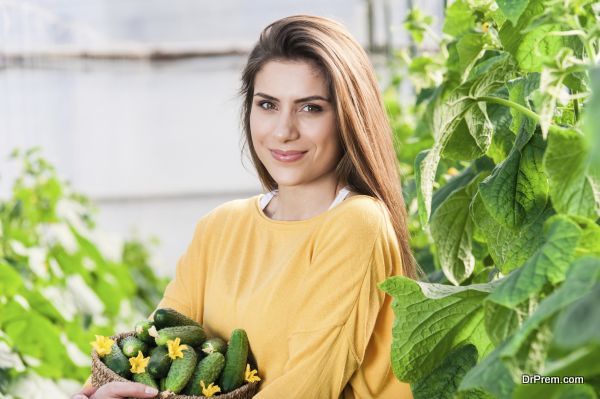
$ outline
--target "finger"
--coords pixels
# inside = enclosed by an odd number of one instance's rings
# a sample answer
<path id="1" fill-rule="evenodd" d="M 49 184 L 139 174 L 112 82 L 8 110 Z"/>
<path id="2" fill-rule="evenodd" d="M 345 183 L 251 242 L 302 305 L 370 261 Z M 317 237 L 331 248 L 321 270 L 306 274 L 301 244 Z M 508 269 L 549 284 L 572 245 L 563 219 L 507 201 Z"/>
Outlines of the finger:
<path id="1" fill-rule="evenodd" d="M 80 395 L 84 395 L 88 397 L 92 395 L 96 392 L 98 388 L 91 386 L 87 386 L 89 387 L 85 387 L 79 392 L 77 393 Z"/>
<path id="2" fill-rule="evenodd" d="M 117 397 L 127 397 L 131 396 L 132 397 L 149 398 L 158 395 L 158 390 L 154 388 L 140 383 L 126 382 L 113 382 L 106 385 L 108 394 Z"/>
<path id="3" fill-rule="evenodd" d="M 79 394 L 75 394 L 75 395 L 70 398 L 72 399 L 89 399 L 87 395 Z"/>

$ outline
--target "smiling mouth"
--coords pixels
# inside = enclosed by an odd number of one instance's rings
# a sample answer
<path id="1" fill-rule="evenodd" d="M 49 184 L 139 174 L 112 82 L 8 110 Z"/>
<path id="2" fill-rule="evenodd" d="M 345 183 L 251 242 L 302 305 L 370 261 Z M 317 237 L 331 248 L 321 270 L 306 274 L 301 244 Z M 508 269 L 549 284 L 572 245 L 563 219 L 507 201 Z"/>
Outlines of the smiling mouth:
<path id="1" fill-rule="evenodd" d="M 304 156 L 308 151 L 301 152 L 299 151 L 292 151 L 284 152 L 276 150 L 271 150 L 272 157 L 279 161 L 284 162 L 290 162 L 298 160 Z"/>

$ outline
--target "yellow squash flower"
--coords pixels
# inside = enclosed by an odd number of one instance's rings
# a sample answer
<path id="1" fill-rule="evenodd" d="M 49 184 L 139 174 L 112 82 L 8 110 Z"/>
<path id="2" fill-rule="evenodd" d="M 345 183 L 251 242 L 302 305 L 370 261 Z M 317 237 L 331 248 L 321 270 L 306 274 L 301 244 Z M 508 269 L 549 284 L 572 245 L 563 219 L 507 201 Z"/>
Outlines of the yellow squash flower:
<path id="1" fill-rule="evenodd" d="M 170 358 L 174 360 L 177 358 L 183 358 L 183 350 L 187 350 L 189 346 L 185 345 L 181 345 L 180 342 L 180 338 L 178 337 L 174 340 L 168 340 L 167 343 L 169 355 Z"/>
<path id="2" fill-rule="evenodd" d="M 251 383 L 254 382 L 259 381 L 262 379 L 257 375 L 257 370 L 251 370 L 249 365 L 248 363 L 246 368 L 245 375 L 245 379 L 246 381 Z"/>
<path id="3" fill-rule="evenodd" d="M 147 368 L 150 358 L 151 357 L 148 357 L 144 358 L 142 351 L 138 351 L 138 353 L 137 357 L 130 358 L 129 361 L 131 365 L 131 367 L 130 371 L 135 374 L 144 373 L 146 370 L 146 366 Z"/>
<path id="4" fill-rule="evenodd" d="M 206 387 L 203 380 L 201 380 L 200 383 L 202 390 L 202 394 L 206 397 L 211 397 L 216 393 L 222 392 L 219 386 L 218 385 L 216 386 L 212 384 L 214 383 L 209 384 L 208 387 Z"/>
<path id="5" fill-rule="evenodd" d="M 96 339 L 95 341 L 91 342 L 91 344 L 100 357 L 107 355 L 111 352 L 114 342 L 115 341 L 105 336 L 95 335 Z"/>

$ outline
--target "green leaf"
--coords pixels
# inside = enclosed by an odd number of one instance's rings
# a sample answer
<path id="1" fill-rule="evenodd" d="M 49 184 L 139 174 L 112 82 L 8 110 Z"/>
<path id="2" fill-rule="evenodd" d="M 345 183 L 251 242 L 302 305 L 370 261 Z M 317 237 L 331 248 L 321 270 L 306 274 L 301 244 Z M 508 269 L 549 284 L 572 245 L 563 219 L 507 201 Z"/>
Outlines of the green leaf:
<path id="1" fill-rule="evenodd" d="M 466 33 L 460 38 L 456 44 L 456 48 L 459 62 L 455 65 L 451 66 L 460 73 L 463 81 L 465 80 L 476 61 L 483 55 L 483 51 L 484 44 L 481 33 Z"/>
<path id="2" fill-rule="evenodd" d="M 475 24 L 475 17 L 466 3 L 462 0 L 455 0 L 451 5 L 446 8 L 446 14 L 442 30 L 446 34 L 457 37 L 464 33 L 468 32 Z"/>
<path id="3" fill-rule="evenodd" d="M 546 232 L 546 239 L 544 243 L 523 267 L 515 270 L 509 275 L 488 299 L 499 304 L 509 308 L 515 306 L 536 294 L 548 283 L 555 285 L 564 280 L 566 271 L 574 257 L 574 252 L 581 234 L 580 228 L 566 216 L 556 215 L 546 221 L 544 228 Z"/>
<path id="4" fill-rule="evenodd" d="M 504 346 L 500 346 L 495 349 L 468 372 L 461 382 L 459 388 L 459 392 L 467 392 L 475 390 L 480 390 L 489 393 L 495 398 L 511 398 L 515 388 L 515 384 L 512 379 L 511 375 L 506 367 L 499 357 L 500 352 Z"/>
<path id="5" fill-rule="evenodd" d="M 521 15 L 525 10 L 528 4 L 529 4 L 529 0 L 497 0 L 498 5 L 506 17 L 511 21 L 513 25 L 517 25 L 517 23 Z"/>
<path id="6" fill-rule="evenodd" d="M 560 31 L 560 27 L 555 25 L 545 25 L 525 34 L 522 38 L 515 55 L 517 62 L 522 70 L 528 72 L 541 72 L 544 65 L 544 61 L 553 56 L 563 47 L 564 43 L 560 36 L 551 35 L 549 32 Z"/>
<path id="7" fill-rule="evenodd" d="M 423 283 L 399 276 L 393 276 L 377 286 L 392 297 L 392 308 L 396 318 L 392 331 L 392 368 L 396 377 L 402 381 L 414 383 L 426 377 L 455 349 L 468 343 L 475 345 L 480 356 L 484 356 L 491 348 L 491 344 L 484 330 L 482 301 L 496 285 L 496 283 L 480 284 L 462 287 Z"/>
<path id="8" fill-rule="evenodd" d="M 529 73 L 525 76 L 514 80 L 507 83 L 507 86 L 509 94 L 509 100 L 516 103 L 524 106 L 530 109 L 529 102 L 529 98 L 533 92 L 539 88 L 540 84 L 540 73 Z M 512 117 L 511 130 L 517 134 L 526 119 L 530 124 L 534 121 L 529 121 L 525 115 L 519 111 L 512 108 L 510 110 Z M 534 126 L 529 126 L 533 129 Z"/>
<path id="9" fill-rule="evenodd" d="M 474 181 L 450 194 L 431 217 L 431 232 L 437 247 L 437 251 L 444 274 L 452 284 L 458 285 L 471 276 L 475 266 L 475 260 L 471 247 L 473 223 L 470 216 L 469 207 L 478 183 L 484 175 L 479 175 Z"/>
<path id="10" fill-rule="evenodd" d="M 493 126 L 494 133 L 486 155 L 492 159 L 497 164 L 503 161 L 508 155 L 514 144 L 515 139 L 515 135 L 510 129 L 512 118 L 510 108 L 498 104 L 488 103 L 487 106 L 487 114 Z"/>
<path id="11" fill-rule="evenodd" d="M 554 213 L 548 203 L 542 214 L 532 223 L 519 229 L 513 229 L 503 226 L 495 221 L 486 209 L 478 193 L 474 198 L 471 207 L 472 217 L 481 233 L 485 239 L 490 254 L 496 266 L 503 274 L 507 274 L 518 267 L 522 266 L 537 250 L 541 246 L 544 241 L 542 232 L 544 222 Z"/>
<path id="12" fill-rule="evenodd" d="M 432 214 L 434 214 L 439 206 L 446 200 L 451 193 L 465 186 L 478 174 L 474 164 L 466 168 L 459 174 L 455 176 L 445 184 L 438 190 L 433 194 L 432 203 Z"/>
<path id="13" fill-rule="evenodd" d="M 484 301 L 485 323 L 486 331 L 492 342 L 497 346 L 501 344 L 504 340 L 515 332 L 522 322 L 521 312 L 512 308 L 508 308 L 489 301 Z"/>
<path id="14" fill-rule="evenodd" d="M 468 81 L 453 91 L 444 99 L 439 95 L 432 104 L 431 119 L 431 127 L 435 141 L 434 146 L 426 153 L 421 153 L 415 162 L 417 191 L 419 203 L 419 214 L 422 225 L 427 225 L 431 212 L 431 202 L 435 176 L 442 152 L 459 123 L 469 109 L 478 103 L 472 99 L 494 92 L 503 85 L 506 79 L 511 77 L 514 72 L 514 66 L 507 57 L 496 57 L 496 63 L 489 67 L 488 72 L 479 76 L 472 81 Z M 487 136 L 491 134 L 490 130 L 470 132 L 477 143 L 489 143 L 492 138 Z"/>
<path id="15" fill-rule="evenodd" d="M 0 294 L 3 296 L 11 297 L 17 293 L 23 286 L 23 280 L 20 274 L 11 266 L 4 261 L 5 260 L 0 259 Z"/>
<path id="16" fill-rule="evenodd" d="M 540 327 L 549 323 L 562 309 L 575 309 L 575 314 L 577 318 L 577 305 L 582 298 L 588 298 L 593 287 L 600 287 L 600 258 L 582 258 L 572 264 L 567 274 L 564 284 L 557 289 L 547 297 L 541 301 L 535 312 L 524 322 L 522 326 L 504 346 L 500 355 L 505 362 L 516 368 L 515 372 L 517 375 L 521 371 L 517 362 L 523 362 L 522 356 L 533 334 L 539 331 Z M 599 321 L 591 321 L 593 317 L 588 318 L 588 313 L 584 318 L 579 318 L 572 327 L 577 329 L 565 331 L 566 342 L 574 342 L 568 348 L 566 358 L 572 358 L 571 354 L 575 354 L 574 348 L 598 335 L 592 326 Z M 552 364 L 548 363 L 539 370 L 544 370 L 544 375 L 570 375 L 568 374 L 557 374 L 559 367 L 555 371 L 551 371 Z M 580 370 L 572 375 L 579 375 Z M 557 330 L 553 333 L 556 338 Z M 581 333 L 587 331 L 587 335 Z M 578 339 L 580 335 L 584 339 Z M 561 365 L 565 364 L 563 359 Z"/>
<path id="17" fill-rule="evenodd" d="M 589 172 L 595 182 L 600 181 L 600 112 L 596 112 L 600 107 L 600 67 L 596 67 L 595 69 L 590 70 L 590 77 L 592 89 L 592 95 L 586 106 L 584 130 L 585 130 L 587 140 L 590 146 L 589 157 Z"/>
<path id="18" fill-rule="evenodd" d="M 600 226 L 595 222 L 589 219 L 570 216 L 579 226 L 583 230 L 575 252 L 575 257 L 577 258 L 591 255 L 600 257 Z"/>
<path id="19" fill-rule="evenodd" d="M 411 388 L 414 399 L 429 399 L 433 398 L 440 399 L 453 399 L 460 382 L 469 369 L 475 366 L 478 358 L 477 348 L 472 345 L 464 345 L 451 352 L 435 370 L 428 376 L 414 384 Z"/>
<path id="20" fill-rule="evenodd" d="M 530 224 L 538 218 L 545 208 L 548 195 L 548 186 L 546 177 L 541 166 L 545 144 L 540 134 L 530 135 L 531 133 L 522 128 L 514 147 L 507 159 L 497 166 L 490 176 L 480 184 L 479 192 L 487 210 L 498 223 L 510 228 L 515 228 Z"/>
<path id="21" fill-rule="evenodd" d="M 543 13 L 545 8 L 544 0 L 530 0 L 526 8 L 522 13 L 517 23 L 515 23 L 508 21 L 503 25 L 499 32 L 499 37 L 503 45 L 505 50 L 511 53 L 516 58 L 517 51 L 523 40 L 524 34 L 521 32 L 528 27 L 532 19 L 538 15 Z"/>
<path id="22" fill-rule="evenodd" d="M 543 163 L 549 180 L 550 196 L 554 207 L 558 212 L 595 219 L 600 216 L 600 192 L 592 178 L 588 173 L 587 156 L 588 149 L 585 137 L 575 130 L 552 131 L 548 139 L 548 147 L 544 156 Z"/>

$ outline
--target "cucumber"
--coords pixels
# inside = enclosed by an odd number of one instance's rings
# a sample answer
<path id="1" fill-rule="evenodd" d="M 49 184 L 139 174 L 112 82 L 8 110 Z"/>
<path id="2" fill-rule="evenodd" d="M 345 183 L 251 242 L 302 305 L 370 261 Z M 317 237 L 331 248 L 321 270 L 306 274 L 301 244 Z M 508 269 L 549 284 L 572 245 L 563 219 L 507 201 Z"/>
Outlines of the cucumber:
<path id="1" fill-rule="evenodd" d="M 152 376 L 147 372 L 142 372 L 144 373 L 133 373 L 133 381 L 147 385 L 153 387 L 157 389 L 159 388 L 156 382 Z"/>
<path id="2" fill-rule="evenodd" d="M 201 349 L 205 354 L 210 354 L 214 352 L 219 352 L 225 355 L 227 349 L 227 345 L 225 341 L 217 336 L 212 338 L 208 339 L 202 344 Z"/>
<path id="3" fill-rule="evenodd" d="M 149 320 L 144 320 L 139 322 L 135 326 L 135 332 L 136 332 L 135 336 L 142 341 L 148 344 L 154 344 L 154 338 L 148 334 L 148 330 L 155 324 Z"/>
<path id="4" fill-rule="evenodd" d="M 148 366 L 148 372 L 155 378 L 161 378 L 167 375 L 168 372 L 171 365 L 172 361 L 168 354 L 168 348 L 165 346 L 157 346 L 151 350 L 150 354 L 150 358 Z"/>
<path id="5" fill-rule="evenodd" d="M 162 393 L 162 391 L 166 391 L 165 385 L 166 381 L 166 376 L 162 378 L 161 378 L 159 382 L 159 389 Z"/>
<path id="6" fill-rule="evenodd" d="M 117 343 L 114 343 L 111 349 L 111 352 L 103 357 L 102 356 L 102 360 L 106 365 L 110 369 L 119 375 L 125 378 L 129 378 L 131 374 L 130 369 L 130 364 L 128 359 L 123 353 Z"/>
<path id="7" fill-rule="evenodd" d="M 183 349 L 183 357 L 173 360 L 172 364 L 167 375 L 165 383 L 165 390 L 177 394 L 187 385 L 194 371 L 197 362 L 198 356 L 193 348 L 189 347 Z"/>
<path id="8" fill-rule="evenodd" d="M 171 308 L 162 308 L 156 310 L 153 316 L 154 323 L 157 329 L 162 329 L 167 327 L 184 326 L 192 325 L 202 327 L 202 325 L 194 320 L 182 314 Z"/>
<path id="9" fill-rule="evenodd" d="M 144 354 L 148 354 L 148 346 L 146 343 L 134 336 L 128 336 L 121 340 L 119 343 L 124 355 L 129 358 L 137 356 L 138 352 L 140 351 Z"/>
<path id="10" fill-rule="evenodd" d="M 249 345 L 247 334 L 243 329 L 235 329 L 232 333 L 225 356 L 225 366 L 220 379 L 219 385 L 223 393 L 231 392 L 242 385 L 244 381 L 246 364 L 248 359 Z"/>
<path id="11" fill-rule="evenodd" d="M 202 327 L 196 326 L 179 326 L 175 327 L 169 327 L 158 330 L 155 340 L 157 346 L 166 345 L 169 340 L 173 340 L 180 337 L 180 344 L 184 344 L 192 346 L 198 346 L 206 339 L 206 335 Z"/>
<path id="12" fill-rule="evenodd" d="M 202 396 L 202 389 L 199 381 L 204 381 L 205 386 L 215 382 L 223 369 L 225 364 L 225 357 L 219 352 L 215 352 L 210 354 L 199 362 L 193 374 L 183 392 L 187 395 L 193 395 Z"/>

